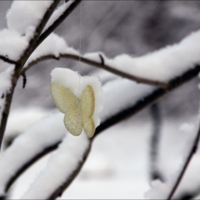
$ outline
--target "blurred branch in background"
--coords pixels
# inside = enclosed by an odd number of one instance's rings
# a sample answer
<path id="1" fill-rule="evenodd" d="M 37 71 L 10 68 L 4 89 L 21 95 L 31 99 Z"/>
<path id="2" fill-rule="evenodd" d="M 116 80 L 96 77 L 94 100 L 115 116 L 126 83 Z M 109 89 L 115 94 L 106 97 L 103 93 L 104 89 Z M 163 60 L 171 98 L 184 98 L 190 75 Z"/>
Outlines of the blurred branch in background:
<path id="1" fill-rule="evenodd" d="M 172 189 L 168 197 L 167 196 L 167 200 L 171 200 L 172 199 L 180 184 L 182 179 L 183 178 L 186 171 L 193 157 L 197 151 L 198 149 L 200 137 L 200 124 L 199 126 L 199 130 L 198 128 L 197 134 L 191 147 L 191 149 L 186 159 L 185 164 L 184 164 L 182 169 Z"/>
<path id="2" fill-rule="evenodd" d="M 159 147 L 161 136 L 162 121 L 161 112 L 159 105 L 159 103 L 154 103 L 150 108 L 150 112 L 152 119 L 152 126 L 153 126 L 152 130 L 152 134 L 150 138 L 150 162 L 149 166 L 150 170 L 150 179 L 151 181 L 157 179 L 161 180 L 163 183 L 164 179 L 162 175 L 159 170 L 158 166 L 159 152 Z"/>

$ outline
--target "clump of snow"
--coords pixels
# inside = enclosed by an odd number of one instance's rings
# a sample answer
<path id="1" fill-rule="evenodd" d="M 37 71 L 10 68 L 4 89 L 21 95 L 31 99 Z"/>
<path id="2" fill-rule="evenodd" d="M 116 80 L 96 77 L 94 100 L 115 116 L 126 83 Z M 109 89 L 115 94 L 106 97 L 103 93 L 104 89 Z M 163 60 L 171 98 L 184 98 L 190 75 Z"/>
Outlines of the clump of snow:
<path id="1" fill-rule="evenodd" d="M 52 82 L 56 82 L 70 89 L 74 94 L 77 98 L 81 98 L 82 91 L 86 88 L 87 85 L 90 85 L 93 89 L 95 97 L 95 106 L 94 113 L 92 117 L 94 121 L 95 127 L 96 127 L 100 124 L 100 120 L 98 116 L 98 115 L 101 111 L 103 107 L 102 104 L 102 93 L 101 84 L 97 78 L 96 77 L 82 76 L 81 76 L 76 72 L 66 68 L 55 68 L 51 73 L 52 78 Z"/>
<path id="2" fill-rule="evenodd" d="M 33 32 L 38 24 L 43 17 L 48 8 L 50 7 L 53 2 L 53 0 L 45 0 L 43 1 L 14 1 L 11 6 L 11 7 L 8 12 L 6 17 L 7 19 L 7 25 L 9 29 L 14 30 L 21 34 L 26 34 L 28 29 L 30 32 L 30 26 Z"/>
<path id="3" fill-rule="evenodd" d="M 64 53 L 71 54 L 75 55 L 79 53 L 74 49 L 68 46 L 63 38 L 54 33 L 51 34 L 51 35 L 46 38 L 43 42 L 32 54 L 29 58 L 27 62 L 26 61 L 26 65 L 31 62 L 43 56 L 50 55 L 52 55 L 58 58 L 59 58 L 60 54 L 66 54 Z"/>
<path id="4" fill-rule="evenodd" d="M 79 137 L 75 137 L 70 134 L 68 134 L 63 141 L 54 155 L 51 156 L 48 163 L 46 167 L 41 173 L 32 185 L 31 185 L 29 190 L 25 193 L 21 199 L 46 199 L 60 186 L 69 178 L 72 173 L 77 167 L 80 161 L 82 161 L 83 157 L 84 154 L 89 147 L 90 143 L 90 142 L 86 135 L 82 133 Z"/>
<path id="5" fill-rule="evenodd" d="M 28 43 L 25 37 L 21 36 L 20 35 L 20 34 L 13 30 L 4 29 L 0 31 L 0 55 L 8 56 L 8 58 L 12 59 L 17 61 L 20 57 L 22 53 L 26 48 L 28 45 Z"/>
<path id="6" fill-rule="evenodd" d="M 11 88 L 11 76 L 13 75 L 14 67 L 15 66 L 10 66 L 10 67 L 1 73 L 0 74 L 0 82 L 1 80 L 0 89 L 0 122 L 2 117 L 2 112 L 4 111 L 5 101 L 6 94 L 8 93 Z"/>
<path id="7" fill-rule="evenodd" d="M 59 114 L 55 115 L 45 118 L 34 125 L 23 134 L 16 138 L 11 146 L 1 155 L 0 164 L 0 171 L 0 196 L 4 195 L 5 189 L 7 183 L 13 175 L 15 175 L 17 171 L 29 161 L 46 148 L 55 144 L 56 144 L 62 140 L 66 134 L 66 130 L 62 122 L 63 115 Z"/>
<path id="8" fill-rule="evenodd" d="M 53 24 L 64 12 L 74 1 L 75 0 L 71 0 L 67 2 L 65 2 L 54 11 L 47 23 L 43 31 L 43 32 Z"/>

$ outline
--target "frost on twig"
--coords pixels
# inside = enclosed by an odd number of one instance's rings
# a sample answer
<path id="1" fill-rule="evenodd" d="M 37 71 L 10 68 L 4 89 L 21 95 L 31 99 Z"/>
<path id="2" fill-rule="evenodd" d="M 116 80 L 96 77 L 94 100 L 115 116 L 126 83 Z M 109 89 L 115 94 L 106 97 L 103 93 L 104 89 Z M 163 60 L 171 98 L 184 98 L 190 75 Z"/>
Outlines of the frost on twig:
<path id="1" fill-rule="evenodd" d="M 60 143 L 66 134 L 66 130 L 62 122 L 62 116 L 57 114 L 58 115 L 53 115 L 40 121 L 29 129 L 23 134 L 17 137 L 14 141 L 12 145 L 2 154 L 0 162 L 0 196 L 4 196 L 6 192 L 18 176 L 22 173 L 34 162 L 42 156 L 49 152 L 57 147 L 58 143 Z"/>

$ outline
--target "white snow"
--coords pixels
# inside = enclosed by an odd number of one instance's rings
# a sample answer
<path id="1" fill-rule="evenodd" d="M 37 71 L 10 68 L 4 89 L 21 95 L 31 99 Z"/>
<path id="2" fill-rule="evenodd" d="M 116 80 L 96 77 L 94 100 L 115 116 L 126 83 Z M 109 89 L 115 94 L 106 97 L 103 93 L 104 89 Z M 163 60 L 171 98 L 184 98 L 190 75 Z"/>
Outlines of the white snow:
<path id="1" fill-rule="evenodd" d="M 67 9 L 74 1 L 75 0 L 71 0 L 69 1 L 65 3 L 65 2 L 54 11 L 47 23 L 43 31 L 43 32 L 51 26 Z"/>
<path id="2" fill-rule="evenodd" d="M 18 32 L 20 35 L 24 34 L 26 35 L 28 30 L 28 33 L 32 28 L 32 33 L 34 32 L 36 27 L 40 22 L 40 21 L 43 17 L 46 11 L 51 5 L 53 2 L 53 0 L 35 1 L 19 1 L 17 0 L 12 3 L 11 7 L 8 12 L 6 17 L 7 19 L 7 25 L 10 30 L 14 30 Z"/>
<path id="3" fill-rule="evenodd" d="M 113 115 L 125 109 L 127 109 L 132 106 L 149 94 L 153 92 L 156 88 L 142 84 L 138 84 L 132 81 L 130 81 L 126 79 L 116 79 L 118 80 L 109 81 L 103 88 L 103 104 L 104 108 L 102 113 L 100 114 L 100 118 L 103 122 L 104 121 Z"/>
<path id="4" fill-rule="evenodd" d="M 84 90 L 87 85 L 90 85 L 93 89 L 95 97 L 95 106 L 94 113 L 92 117 L 94 121 L 95 127 L 96 127 L 100 124 L 100 120 L 98 116 L 98 115 L 101 111 L 103 107 L 102 104 L 102 93 L 101 84 L 97 78 L 96 77 L 82 76 L 80 75 L 76 72 L 66 68 L 55 68 L 51 73 L 52 78 L 52 82 L 56 82 L 64 86 L 72 91 L 76 97 L 80 98 L 83 90 Z"/>
<path id="5" fill-rule="evenodd" d="M 1 73 L 0 74 L 0 83 L 1 81 L 0 88 L 0 122 L 2 117 L 2 112 L 4 111 L 5 101 L 6 94 L 10 91 L 11 87 L 11 77 L 13 73 L 14 68 L 15 67 L 11 65 L 10 67 Z"/>
<path id="6" fill-rule="evenodd" d="M 76 168 L 78 164 L 83 158 L 83 156 L 85 152 L 89 146 L 90 143 L 89 140 L 85 134 L 81 134 L 79 137 L 75 137 L 70 134 L 68 134 L 54 155 L 53 154 L 50 158 L 46 167 L 41 173 L 35 181 L 30 187 L 29 190 L 19 199 L 45 199 L 49 197 L 56 188 L 57 188 L 69 178 L 71 174 Z"/>
<path id="7" fill-rule="evenodd" d="M 15 109 L 10 112 L 9 117 L 7 123 L 5 134 L 4 136 L 2 149 L 4 149 L 5 145 L 5 141 L 6 142 L 11 139 L 16 137 L 20 134 L 25 133 L 23 132 L 27 129 L 37 121 L 41 120 L 43 118 L 49 114 L 51 112 L 48 110 L 43 109 L 36 107 L 28 107 L 26 108 L 19 108 Z M 21 123 L 22 122 L 24 123 Z"/>
<path id="8" fill-rule="evenodd" d="M 123 71 L 137 76 L 154 80 L 163 81 L 167 81 L 178 76 L 187 70 L 194 67 L 195 64 L 199 64 L 200 62 L 199 54 L 200 50 L 200 46 L 197 44 L 200 39 L 200 31 L 196 31 L 185 38 L 179 43 L 172 45 L 166 47 L 156 51 L 143 56 L 134 58 L 128 55 L 124 54 L 118 56 L 113 59 L 105 59 L 105 63 L 108 65 Z"/>
<path id="9" fill-rule="evenodd" d="M 59 58 L 60 54 L 71 54 L 75 55 L 79 53 L 78 52 L 72 48 L 68 46 L 64 39 L 56 34 L 54 33 L 51 34 L 51 35 L 46 38 L 43 42 L 32 54 L 27 61 L 25 65 L 25 66 L 29 63 L 43 56 L 50 55 L 52 55 L 58 58 Z"/>
<path id="10" fill-rule="evenodd" d="M 63 118 L 61 114 L 57 114 L 39 121 L 38 123 L 34 125 L 23 134 L 18 137 L 14 140 L 13 145 L 9 148 L 1 155 L 0 164 L 0 169 L 5 169 L 0 171 L 0 196 L 4 194 L 5 187 L 8 180 L 26 163 L 32 158 L 36 155 L 41 152 L 46 148 L 53 145 L 62 140 L 66 134 L 66 130 L 62 122 L 62 118 Z"/>
<path id="11" fill-rule="evenodd" d="M 28 45 L 28 43 L 25 37 L 22 36 L 17 32 L 13 30 L 4 29 L 0 31 L 0 39 L 1 37 L 0 44 L 0 55 L 7 56 L 9 57 L 7 58 L 17 61 L 20 57 L 21 55 Z"/>

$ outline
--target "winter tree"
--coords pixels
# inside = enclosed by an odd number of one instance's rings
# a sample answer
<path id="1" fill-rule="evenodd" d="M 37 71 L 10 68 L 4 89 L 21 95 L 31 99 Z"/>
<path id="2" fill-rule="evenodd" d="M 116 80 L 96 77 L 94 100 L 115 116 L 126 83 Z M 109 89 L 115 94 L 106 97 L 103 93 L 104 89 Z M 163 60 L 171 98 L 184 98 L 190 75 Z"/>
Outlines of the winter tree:
<path id="1" fill-rule="evenodd" d="M 200 31 L 196 27 L 187 34 L 180 35 L 181 39 L 172 42 L 168 40 L 163 46 L 156 45 L 145 53 L 145 45 L 138 52 L 139 56 L 123 52 L 116 54 L 118 46 L 117 40 L 108 42 L 104 51 L 104 44 L 99 38 L 98 31 L 109 21 L 111 13 L 117 14 L 116 19 L 107 26 L 108 33 L 103 36 L 108 37 L 112 29 L 117 31 L 117 27 L 123 28 L 127 22 L 132 20 L 132 14 L 128 13 L 128 9 L 132 6 L 136 9 L 141 5 L 149 6 L 154 12 L 154 17 L 150 17 L 143 12 L 149 19 L 145 26 L 148 31 L 142 34 L 145 42 L 150 44 L 156 37 L 157 18 L 162 19 L 168 11 L 182 19 L 187 14 L 188 19 L 199 21 L 195 18 L 198 10 L 194 5 L 162 2 L 95 2 L 77 0 L 63 1 L 58 0 L 38 1 L 11 1 L 6 16 L 6 26 L 0 32 L 0 64 L 1 68 L 0 79 L 0 145 L 1 149 L 0 164 L 0 199 L 39 199 L 74 198 L 67 193 L 69 186 L 86 165 L 82 179 L 87 179 L 93 173 L 103 179 L 110 176 L 110 180 L 103 182 L 104 186 L 95 182 L 78 184 L 73 194 L 80 193 L 79 198 L 125 198 L 170 199 L 174 198 L 187 199 L 197 196 L 200 192 L 200 180 L 198 173 L 200 162 L 198 144 L 200 134 L 199 130 L 198 99 L 186 102 L 188 106 L 193 105 L 194 109 L 191 114 L 183 113 L 184 117 L 180 119 L 176 113 L 170 120 L 163 120 L 162 101 L 168 96 L 175 97 L 175 93 L 180 88 L 191 86 L 196 96 L 186 95 L 190 98 L 198 97 L 197 83 L 196 79 L 200 70 L 199 64 L 200 58 Z M 22 109 L 15 114 L 10 104 L 15 103 L 15 97 L 19 97 L 37 86 L 40 92 L 42 86 L 51 103 L 53 109 L 49 109 L 45 113 L 39 109 L 28 110 L 24 118 L 20 119 L 20 112 L 26 111 L 25 103 L 21 102 Z M 92 18 L 84 9 L 89 9 L 93 17 L 99 20 L 99 27 L 94 30 L 88 30 L 84 20 L 84 16 Z M 123 171 L 124 179 L 128 177 L 129 184 L 124 185 L 123 178 L 118 182 L 112 178 L 113 170 L 111 166 L 115 166 L 117 171 Z M 124 44 L 119 47 L 130 45 L 135 52 L 141 42 L 136 41 L 132 35 L 132 27 L 128 26 L 127 37 L 133 38 L 131 43 Z M 63 25 L 67 20 L 69 24 L 70 41 L 56 33 L 58 29 L 63 30 L 68 27 Z M 43 63 L 46 63 L 44 81 L 48 75 L 48 83 L 39 86 L 37 77 L 44 69 Z M 90 51 L 82 53 L 85 41 L 84 37 L 90 33 L 88 44 L 94 44 Z M 184 102 L 185 95 L 176 104 L 171 101 L 172 111 L 177 113 L 177 107 Z M 109 155 L 110 163 L 97 154 L 102 151 Z M 106 48 L 115 48 L 115 55 L 108 54 Z M 32 103 L 35 94 L 30 92 L 27 101 Z M 175 28 L 170 33 L 178 35 L 178 25 L 174 24 Z M 29 72 L 34 69 L 37 76 L 30 77 Z M 87 158 L 95 151 L 93 161 Z M 21 177 L 30 182 L 25 186 L 25 181 L 20 181 Z M 112 12 L 106 8 L 115 4 Z M 18 196 L 19 188 L 23 188 L 23 192 Z M 101 12 L 94 9 L 95 3 Z M 6 2 L 1 1 L 2 10 Z M 134 21 L 136 27 L 140 18 Z M 102 42 L 102 48 L 95 47 Z M 126 168 L 121 165 L 124 161 L 127 165 Z M 153 30 L 151 38 L 147 34 Z M 160 39 L 165 42 L 167 36 Z M 106 193 L 102 194 L 101 186 Z M 85 193 L 92 196 L 84 197 Z M 27 170 L 32 170 L 27 176 Z M 136 120 L 131 117 L 137 115 Z M 98 152 L 94 149 L 98 145 Z M 41 106 L 44 101 L 40 99 Z M 22 127 L 19 131 L 16 127 Z M 35 175 L 29 177 L 30 173 Z"/>

